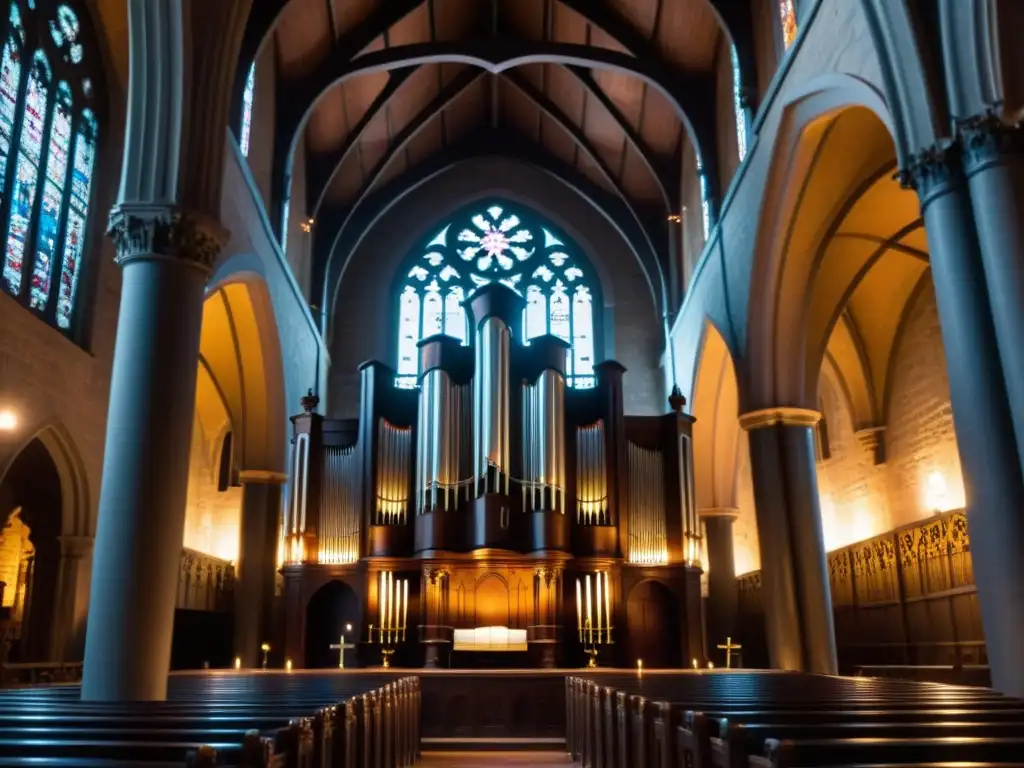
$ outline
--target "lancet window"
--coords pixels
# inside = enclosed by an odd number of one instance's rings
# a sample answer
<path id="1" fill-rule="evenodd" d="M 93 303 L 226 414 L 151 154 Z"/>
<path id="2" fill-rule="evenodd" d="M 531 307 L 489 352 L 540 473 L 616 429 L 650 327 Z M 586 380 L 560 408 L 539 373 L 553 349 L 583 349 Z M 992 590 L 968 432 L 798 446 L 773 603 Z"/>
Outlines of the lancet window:
<path id="1" fill-rule="evenodd" d="M 780 24 L 784 49 L 788 49 L 797 35 L 797 28 L 795 6 L 794 0 L 778 0 Z"/>
<path id="2" fill-rule="evenodd" d="M 744 160 L 747 150 L 747 127 L 746 112 L 742 98 L 741 75 L 736 49 L 734 45 L 731 49 L 731 60 L 733 79 L 734 112 L 736 125 L 737 144 L 738 156 L 740 163 Z"/>
<path id="3" fill-rule="evenodd" d="M 242 155 L 247 157 L 249 150 L 251 133 L 255 87 L 255 62 L 253 62 L 249 69 L 243 93 L 242 113 L 241 120 L 239 145 Z"/>
<path id="4" fill-rule="evenodd" d="M 567 362 L 567 384 L 584 389 L 595 385 L 594 368 L 597 348 L 594 306 L 598 299 L 596 283 L 578 248 L 548 225 L 506 203 L 493 202 L 470 209 L 441 226 L 434 236 L 408 260 L 400 276 L 398 294 L 397 385 L 415 387 L 419 371 L 418 341 L 439 333 L 457 338 L 465 345 L 471 343 L 467 312 L 462 303 L 477 289 L 496 280 L 523 296 L 526 304 L 523 314 L 523 343 L 528 345 L 530 339 L 547 334 L 558 336 L 570 344 Z"/>
<path id="5" fill-rule="evenodd" d="M 89 68 L 95 57 L 85 44 L 81 17 L 70 5 L 13 1 L 9 3 L 0 72 L 0 230 L 4 237 L 3 289 L 47 321 L 68 333 L 72 328 L 80 282 L 98 138 L 92 77 Z"/>

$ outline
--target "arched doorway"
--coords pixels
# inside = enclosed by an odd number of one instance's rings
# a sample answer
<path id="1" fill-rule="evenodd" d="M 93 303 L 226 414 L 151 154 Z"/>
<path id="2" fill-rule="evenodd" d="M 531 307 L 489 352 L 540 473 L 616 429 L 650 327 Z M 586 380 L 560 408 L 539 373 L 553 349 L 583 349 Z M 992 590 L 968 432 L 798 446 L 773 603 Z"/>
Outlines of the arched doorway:
<path id="1" fill-rule="evenodd" d="M 635 663 L 635 659 L 642 659 L 645 667 L 652 669 L 681 667 L 682 638 L 680 628 L 680 608 L 673 592 L 661 583 L 654 581 L 645 581 L 635 587 L 630 593 L 627 603 L 627 633 L 629 653 L 629 663 Z"/>
<path id="2" fill-rule="evenodd" d="M 0 536 L 0 580 L 5 581 L 0 616 L 13 622 L 14 639 L 10 659 L 21 661 L 49 660 L 53 654 L 52 641 L 59 564 L 62 502 L 60 475 L 51 455 L 40 439 L 31 441 L 15 459 L 0 483 L 0 520 L 3 526 Z"/>
<path id="3" fill-rule="evenodd" d="M 342 581 L 332 581 L 320 588 L 312 597 L 307 608 L 305 656 L 306 668 L 325 668 L 338 666 L 339 652 L 330 648 L 331 644 L 338 644 L 340 636 L 344 631 L 346 644 L 358 642 L 360 611 L 359 600 L 352 587 Z M 354 648 L 346 651 L 346 665 L 355 665 L 356 657 Z M 346 631 L 347 624 L 354 628 L 350 631 Z"/>

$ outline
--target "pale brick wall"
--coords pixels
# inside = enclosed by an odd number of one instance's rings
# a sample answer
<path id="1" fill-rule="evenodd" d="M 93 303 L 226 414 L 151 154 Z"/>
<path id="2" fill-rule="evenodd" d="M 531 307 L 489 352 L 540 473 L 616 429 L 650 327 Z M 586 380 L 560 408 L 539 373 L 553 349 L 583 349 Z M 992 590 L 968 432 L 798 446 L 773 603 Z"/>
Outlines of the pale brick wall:
<path id="1" fill-rule="evenodd" d="M 898 344 L 895 364 L 891 373 L 886 439 L 889 474 L 889 496 L 893 513 L 892 525 L 901 525 L 927 516 L 935 511 L 928 506 L 926 488 L 930 474 L 939 472 L 948 491 L 940 501 L 945 509 L 962 507 L 964 503 L 963 481 L 956 446 L 949 388 L 934 291 L 929 281 L 910 307 Z"/>

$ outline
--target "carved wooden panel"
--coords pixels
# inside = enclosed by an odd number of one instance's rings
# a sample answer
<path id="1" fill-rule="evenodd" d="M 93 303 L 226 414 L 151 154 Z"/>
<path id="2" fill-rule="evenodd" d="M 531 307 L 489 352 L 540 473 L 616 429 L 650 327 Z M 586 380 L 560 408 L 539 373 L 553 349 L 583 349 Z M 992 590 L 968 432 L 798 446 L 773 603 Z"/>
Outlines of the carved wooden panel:
<path id="1" fill-rule="evenodd" d="M 854 600 L 853 584 L 849 553 L 847 549 L 841 549 L 828 554 L 828 561 L 830 584 L 833 606 L 843 606 L 852 604 Z"/>

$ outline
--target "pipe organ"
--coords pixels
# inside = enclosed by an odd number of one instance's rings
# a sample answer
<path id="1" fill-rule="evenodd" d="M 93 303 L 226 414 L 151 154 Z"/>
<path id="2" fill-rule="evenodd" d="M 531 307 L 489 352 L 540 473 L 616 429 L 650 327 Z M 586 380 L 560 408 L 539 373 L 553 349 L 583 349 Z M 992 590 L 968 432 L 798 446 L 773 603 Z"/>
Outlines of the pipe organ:
<path id="1" fill-rule="evenodd" d="M 576 454 L 577 476 L 576 497 L 577 521 L 582 524 L 608 524 L 608 493 L 604 444 L 605 438 L 603 421 L 599 419 L 592 424 L 576 427 Z"/>
<path id="2" fill-rule="evenodd" d="M 665 512 L 663 458 L 661 450 L 643 448 L 630 442 L 627 446 L 629 484 L 629 537 L 627 559 L 629 563 L 647 565 L 660 565 L 668 562 L 668 553 Z"/>
<path id="3" fill-rule="evenodd" d="M 583 659 L 575 584 L 591 582 L 590 615 L 606 644 L 589 647 L 601 663 L 612 663 L 630 651 L 627 602 L 633 587 L 648 579 L 661 580 L 676 594 L 688 628 L 680 659 L 702 658 L 699 571 L 692 553 L 700 542 L 694 507 L 689 437 L 693 420 L 678 407 L 660 417 L 634 417 L 623 414 L 623 368 L 612 360 L 597 364 L 592 389 L 566 387 L 567 343 L 549 334 L 522 341 L 523 298 L 511 289 L 494 282 L 477 289 L 463 304 L 469 321 L 469 344 L 441 334 L 421 340 L 417 388 L 398 387 L 394 370 L 376 361 L 360 366 L 360 403 L 358 419 L 327 419 L 315 412 L 315 402 L 295 418 L 288 495 L 281 526 L 285 650 L 300 667 L 305 656 L 307 609 L 316 586 L 337 579 L 349 584 L 365 606 L 376 606 L 380 573 L 402 584 L 402 611 L 408 611 L 408 632 L 395 645 L 396 663 L 434 663 L 451 653 L 471 653 L 472 644 L 453 649 L 455 631 L 508 624 L 505 629 L 525 632 L 530 655 L 544 665 Z M 368 643 L 367 626 L 378 617 L 363 609 L 361 642 Z"/>

